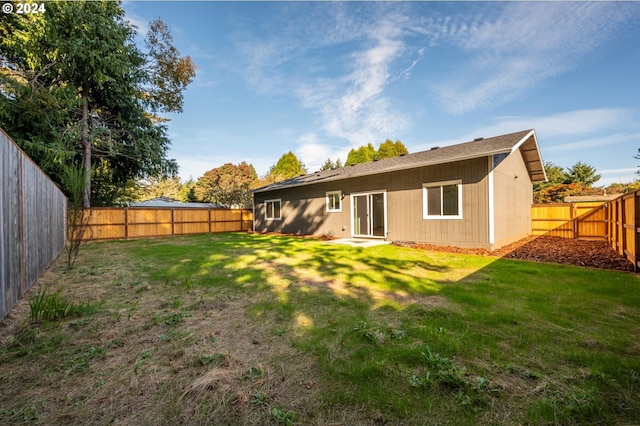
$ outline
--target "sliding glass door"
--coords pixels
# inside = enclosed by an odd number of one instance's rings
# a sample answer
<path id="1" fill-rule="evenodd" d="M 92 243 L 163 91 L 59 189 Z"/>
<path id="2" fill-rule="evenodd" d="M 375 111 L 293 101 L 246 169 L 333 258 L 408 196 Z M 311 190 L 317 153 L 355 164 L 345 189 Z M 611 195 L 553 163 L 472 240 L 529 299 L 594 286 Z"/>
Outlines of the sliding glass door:
<path id="1" fill-rule="evenodd" d="M 386 233 L 386 192 L 376 192 L 374 193 L 355 194 L 351 196 L 352 214 L 352 234 L 356 237 L 385 237 Z"/>

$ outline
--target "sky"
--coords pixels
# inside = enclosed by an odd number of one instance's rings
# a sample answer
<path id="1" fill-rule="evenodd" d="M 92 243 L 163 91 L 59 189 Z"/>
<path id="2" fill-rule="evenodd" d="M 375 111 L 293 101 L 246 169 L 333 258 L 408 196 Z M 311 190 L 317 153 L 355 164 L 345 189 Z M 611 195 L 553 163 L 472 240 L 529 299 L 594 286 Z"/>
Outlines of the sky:
<path id="1" fill-rule="evenodd" d="M 346 161 L 349 149 L 370 143 L 376 147 L 387 139 L 400 140 L 412 152 L 534 128 L 543 160 L 568 169 L 579 161 L 594 166 L 601 177 L 596 186 L 633 181 L 640 162 L 636 157 L 640 144 L 640 2 L 298 2 L 124 1 L 125 18 L 138 27 L 138 43 L 142 42 L 150 21 L 159 18 L 168 25 L 180 54 L 190 56 L 197 66 L 197 75 L 184 94 L 183 113 L 169 115 L 168 134 L 173 144 L 168 156 L 177 160 L 181 179 L 198 178 L 209 170 L 227 163 L 250 162 L 261 177 L 288 151 L 295 153 L 311 173 L 319 169 L 326 159 Z"/>

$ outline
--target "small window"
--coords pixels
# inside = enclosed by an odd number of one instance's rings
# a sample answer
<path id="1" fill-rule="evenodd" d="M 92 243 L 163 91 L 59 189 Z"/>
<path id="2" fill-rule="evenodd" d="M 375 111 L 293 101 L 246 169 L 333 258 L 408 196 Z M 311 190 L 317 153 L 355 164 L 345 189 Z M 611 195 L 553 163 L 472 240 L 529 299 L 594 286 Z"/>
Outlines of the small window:
<path id="1" fill-rule="evenodd" d="M 462 219 L 462 183 L 459 179 L 458 181 L 452 181 L 423 184 L 423 219 Z"/>
<path id="2" fill-rule="evenodd" d="M 275 200 L 265 200 L 266 212 L 266 216 L 265 214 L 266 219 L 273 220 L 277 220 L 281 219 L 281 202 L 280 198 Z"/>
<path id="3" fill-rule="evenodd" d="M 492 157 L 492 163 L 493 168 L 497 167 L 509 154 L 510 153 L 503 153 L 499 154 L 494 154 Z"/>
<path id="4" fill-rule="evenodd" d="M 341 191 L 332 191 L 326 193 L 326 212 L 341 212 L 342 208 L 341 199 L 342 201 L 342 195 Z"/>

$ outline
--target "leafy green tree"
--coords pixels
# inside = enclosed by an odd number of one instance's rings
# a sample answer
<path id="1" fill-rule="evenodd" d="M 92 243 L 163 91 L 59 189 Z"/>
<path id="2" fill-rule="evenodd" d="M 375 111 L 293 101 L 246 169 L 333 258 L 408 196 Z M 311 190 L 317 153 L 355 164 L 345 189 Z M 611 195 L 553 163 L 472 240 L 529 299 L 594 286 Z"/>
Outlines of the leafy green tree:
<path id="1" fill-rule="evenodd" d="M 359 164 L 382 159 L 390 158 L 401 155 L 408 154 L 409 152 L 405 145 L 399 140 L 395 142 L 394 142 L 389 139 L 380 144 L 377 151 L 372 144 L 365 145 L 355 149 L 351 149 L 348 155 L 345 165 Z"/>
<path id="2" fill-rule="evenodd" d="M 195 192 L 198 199 L 204 202 L 208 202 L 215 203 L 228 208 L 237 206 L 241 207 L 250 208 L 252 198 L 249 191 L 257 185 L 258 177 L 254 167 L 246 162 L 243 162 L 238 165 L 227 163 L 222 166 L 208 171 L 201 177 L 197 181 L 195 185 Z"/>
<path id="3" fill-rule="evenodd" d="M 568 169 L 567 174 L 567 178 L 570 183 L 576 183 L 580 184 L 585 187 L 590 187 L 601 178 L 601 174 L 596 174 L 596 169 L 593 167 L 583 162 L 578 162 Z"/>
<path id="4" fill-rule="evenodd" d="M 408 154 L 409 152 L 405 145 L 401 141 L 397 140 L 396 143 L 388 139 L 380 145 L 377 152 L 376 159 L 380 160 L 381 159 L 390 158 L 401 155 Z"/>
<path id="5" fill-rule="evenodd" d="M 306 167 L 301 160 L 299 160 L 295 154 L 290 151 L 281 156 L 277 163 L 271 167 L 270 167 L 266 181 L 271 182 L 275 182 L 287 179 L 308 173 Z"/>
<path id="6" fill-rule="evenodd" d="M 138 182 L 137 199 L 141 201 L 162 197 L 168 197 L 177 200 L 181 200 L 181 193 L 183 189 L 183 184 L 178 176 L 166 177 L 159 177 L 150 177 L 142 181 Z"/>
<path id="7" fill-rule="evenodd" d="M 359 164 L 369 162 L 375 159 L 377 154 L 375 148 L 370 142 L 368 145 L 360 147 L 356 149 L 351 149 L 349 153 L 346 161 L 344 166 L 349 166 L 355 164 Z"/>
<path id="8" fill-rule="evenodd" d="M 537 182 L 533 184 L 534 192 L 538 191 L 543 188 L 554 185 L 569 183 L 568 178 L 563 168 L 554 164 L 553 162 L 544 162 L 544 167 L 547 178 L 547 182 Z"/>
<path id="9" fill-rule="evenodd" d="M 179 196 L 180 196 L 179 200 L 183 202 L 199 202 L 195 192 L 195 181 L 191 178 L 190 178 L 183 183 Z"/>
<path id="10" fill-rule="evenodd" d="M 63 163 L 79 160 L 82 165 L 84 180 L 82 199 L 85 207 L 90 207 L 92 196 L 99 204 L 112 202 L 130 179 L 161 174 L 172 175 L 177 169 L 175 162 L 166 158 L 169 140 L 156 112 L 180 112 L 182 107 L 182 92 L 195 74 L 195 67 L 189 58 L 181 58 L 171 43 L 170 35 L 161 20 L 153 22 L 147 40 L 148 53 L 141 52 L 132 41 L 136 31 L 124 18 L 124 13 L 118 2 L 102 1 L 83 1 L 77 2 L 49 1 L 46 14 L 32 15 L 7 14 L 0 17 L 0 88 L 1 124 L 24 149 L 55 179 L 59 181 Z M 39 116 L 34 118 L 34 106 Z"/>

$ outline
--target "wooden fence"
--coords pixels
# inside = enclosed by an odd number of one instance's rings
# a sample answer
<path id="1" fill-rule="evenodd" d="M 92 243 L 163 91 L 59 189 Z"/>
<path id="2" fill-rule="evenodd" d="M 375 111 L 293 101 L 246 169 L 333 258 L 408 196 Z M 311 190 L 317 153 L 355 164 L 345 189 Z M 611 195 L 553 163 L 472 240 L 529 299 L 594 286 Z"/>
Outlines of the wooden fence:
<path id="1" fill-rule="evenodd" d="M 636 272 L 640 267 L 639 259 L 640 255 L 640 190 L 636 192 L 624 195 L 608 203 L 607 222 L 607 240 L 612 248 L 632 262 Z"/>
<path id="2" fill-rule="evenodd" d="M 88 228 L 83 237 L 87 240 L 122 239 L 221 232 L 248 231 L 252 229 L 253 216 L 251 210 L 243 209 L 180 208 L 124 207 L 126 208 L 95 208 L 91 209 Z"/>
<path id="3" fill-rule="evenodd" d="M 0 129 L 0 205 L 0 222 L 2 231 L 0 237 L 0 321 L 4 318 L 18 301 L 57 257 L 64 247 L 66 234 L 66 223 L 67 201 L 63 193 L 11 139 L 4 131 Z"/>
<path id="4" fill-rule="evenodd" d="M 553 204 L 534 204 L 532 207 L 532 231 L 534 235 L 548 235 L 574 239 L 587 240 L 607 240 L 607 203 L 601 202 L 588 202 Z"/>
<path id="5" fill-rule="evenodd" d="M 624 195 L 608 202 L 593 202 L 550 204 L 536 204 L 532 206 L 532 230 L 534 235 L 548 235 L 585 240 L 600 240 L 607 241 L 613 249 L 628 259 L 633 265 L 636 272 L 640 269 L 640 191 Z"/>

